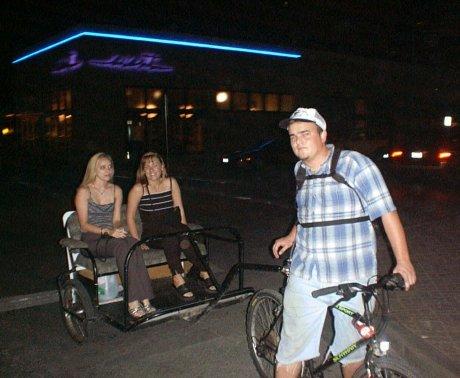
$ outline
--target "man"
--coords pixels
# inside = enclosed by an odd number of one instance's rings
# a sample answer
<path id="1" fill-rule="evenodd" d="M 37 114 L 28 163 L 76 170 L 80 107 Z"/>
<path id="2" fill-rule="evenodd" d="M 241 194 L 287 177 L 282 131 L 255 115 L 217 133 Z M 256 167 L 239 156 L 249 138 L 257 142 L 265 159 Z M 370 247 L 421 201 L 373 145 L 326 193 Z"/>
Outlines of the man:
<path id="1" fill-rule="evenodd" d="M 287 119 L 280 122 L 280 127 L 288 129 L 292 151 L 300 160 L 295 167 L 298 189 L 296 197 L 297 207 L 297 222 L 286 236 L 276 240 L 273 246 L 273 254 L 277 258 L 294 245 L 289 277 L 284 296 L 283 327 L 277 355 L 276 377 L 296 377 L 300 375 L 301 361 L 318 357 L 320 338 L 328 306 L 334 303 L 339 298 L 335 293 L 314 299 L 311 295 L 312 290 L 348 282 L 360 282 L 366 284 L 370 278 L 377 274 L 376 251 L 376 240 L 371 221 L 380 217 L 396 258 L 396 266 L 393 272 L 402 274 L 407 289 L 416 282 L 416 275 L 410 259 L 404 231 L 387 187 L 378 169 L 370 159 L 355 151 L 341 151 L 340 156 L 334 146 L 326 143 L 326 122 L 316 109 L 299 108 Z M 334 313 L 335 335 L 331 350 L 335 355 L 360 337 L 348 317 L 338 312 Z M 364 346 L 342 360 L 342 371 L 345 378 L 350 377 L 363 362 L 365 351 Z M 362 313 L 361 299 L 357 296 L 346 304 Z"/>

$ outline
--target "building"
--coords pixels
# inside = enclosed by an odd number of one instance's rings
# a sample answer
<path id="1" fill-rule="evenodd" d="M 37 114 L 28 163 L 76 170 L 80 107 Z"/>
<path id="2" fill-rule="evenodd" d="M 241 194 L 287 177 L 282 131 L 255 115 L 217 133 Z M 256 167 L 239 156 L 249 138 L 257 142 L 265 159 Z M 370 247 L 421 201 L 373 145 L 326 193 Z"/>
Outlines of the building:
<path id="1" fill-rule="evenodd" d="M 135 162 L 143 150 L 155 150 L 164 153 L 197 153 L 218 154 L 278 135 L 277 123 L 299 105 L 317 107 L 327 120 L 331 136 L 344 140 L 357 137 L 358 143 L 354 148 L 376 147 L 385 142 L 391 128 L 400 128 L 411 122 L 443 122 L 442 107 L 454 87 L 451 73 L 445 71 L 434 73 L 425 67 L 416 67 L 392 62 L 306 49 L 300 52 L 278 48 L 184 36 L 153 35 L 149 32 L 90 29 L 74 30 L 30 50 L 13 61 L 16 71 L 16 110 L 4 118 L 3 135 L 15 145 L 44 161 L 58 160 L 72 163 L 76 160 L 85 160 L 95 151 L 105 151 L 114 156 L 117 162 Z M 368 143 L 370 139 L 378 140 L 377 144 Z"/>
<path id="2" fill-rule="evenodd" d="M 135 160 L 142 150 L 194 153 L 220 151 L 224 148 L 233 148 L 273 133 L 268 130 L 283 116 L 295 108 L 296 100 L 285 81 L 295 77 L 301 54 L 272 48 L 250 47 L 235 43 L 201 40 L 189 37 L 154 36 L 144 33 L 85 30 L 71 32 L 33 49 L 13 62 L 17 71 L 16 89 L 17 111 L 9 116 L 11 129 L 15 129 L 17 142 L 42 151 L 43 158 L 86 156 L 101 149 L 110 153 L 118 160 Z"/>

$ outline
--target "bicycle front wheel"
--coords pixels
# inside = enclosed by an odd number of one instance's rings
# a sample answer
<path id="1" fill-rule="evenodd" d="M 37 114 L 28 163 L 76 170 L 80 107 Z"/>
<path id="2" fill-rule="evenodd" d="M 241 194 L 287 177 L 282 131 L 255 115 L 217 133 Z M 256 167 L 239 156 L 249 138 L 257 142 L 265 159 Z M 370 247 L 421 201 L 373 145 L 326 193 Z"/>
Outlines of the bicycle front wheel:
<path id="1" fill-rule="evenodd" d="M 419 376 L 405 361 L 399 358 L 386 356 L 382 357 L 374 357 L 373 363 L 376 369 L 371 373 L 370 377 L 377 377 L 400 378 L 414 378 Z M 369 377 L 365 367 L 362 366 L 354 373 L 353 378 L 365 378 Z"/>
<path id="2" fill-rule="evenodd" d="M 249 350 L 254 363 L 261 377 L 268 378 L 274 377 L 276 362 L 276 354 L 280 338 L 282 319 L 282 295 L 278 292 L 268 289 L 258 291 L 249 302 L 246 321 L 246 331 Z"/>

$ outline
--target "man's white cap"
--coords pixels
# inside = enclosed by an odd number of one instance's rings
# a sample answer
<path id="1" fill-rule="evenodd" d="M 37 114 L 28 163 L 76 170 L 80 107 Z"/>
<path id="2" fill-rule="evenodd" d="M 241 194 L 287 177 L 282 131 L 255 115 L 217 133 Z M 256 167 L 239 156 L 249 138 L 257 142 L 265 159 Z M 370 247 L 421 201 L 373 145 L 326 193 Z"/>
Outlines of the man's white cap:
<path id="1" fill-rule="evenodd" d="M 284 119 L 279 123 L 279 127 L 287 129 L 291 122 L 296 121 L 301 121 L 312 122 L 319 126 L 324 132 L 326 129 L 326 122 L 316 109 L 312 108 L 298 108 L 288 119 Z"/>

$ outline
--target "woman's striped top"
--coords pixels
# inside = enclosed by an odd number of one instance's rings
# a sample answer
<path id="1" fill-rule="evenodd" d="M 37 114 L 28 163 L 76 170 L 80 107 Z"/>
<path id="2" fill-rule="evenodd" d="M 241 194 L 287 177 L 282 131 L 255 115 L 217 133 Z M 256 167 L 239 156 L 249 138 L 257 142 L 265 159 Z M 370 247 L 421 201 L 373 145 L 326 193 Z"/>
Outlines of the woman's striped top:
<path id="1" fill-rule="evenodd" d="M 172 195 L 172 190 L 167 191 L 155 194 L 146 194 L 141 197 L 139 204 L 139 211 L 144 212 L 153 212 L 166 210 L 174 207 Z"/>

